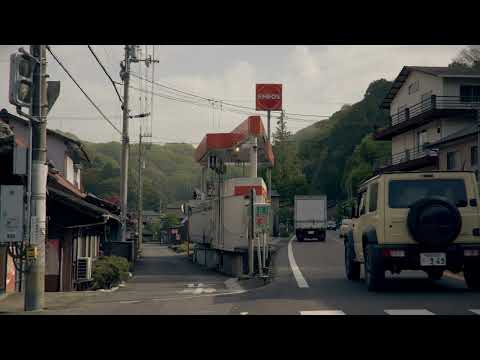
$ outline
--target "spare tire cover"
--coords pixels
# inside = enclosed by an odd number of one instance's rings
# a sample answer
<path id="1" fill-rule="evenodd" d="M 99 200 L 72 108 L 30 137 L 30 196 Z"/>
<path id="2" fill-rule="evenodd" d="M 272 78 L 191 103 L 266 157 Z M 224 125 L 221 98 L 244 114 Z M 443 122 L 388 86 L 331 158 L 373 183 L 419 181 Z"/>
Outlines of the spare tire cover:
<path id="1" fill-rule="evenodd" d="M 446 246 L 457 238 L 460 232 L 462 224 L 460 212 L 455 205 L 445 198 L 434 197 L 436 198 L 430 198 L 422 199 L 411 205 L 407 220 L 408 229 L 414 240 L 424 245 L 434 247 L 439 247 Z"/>

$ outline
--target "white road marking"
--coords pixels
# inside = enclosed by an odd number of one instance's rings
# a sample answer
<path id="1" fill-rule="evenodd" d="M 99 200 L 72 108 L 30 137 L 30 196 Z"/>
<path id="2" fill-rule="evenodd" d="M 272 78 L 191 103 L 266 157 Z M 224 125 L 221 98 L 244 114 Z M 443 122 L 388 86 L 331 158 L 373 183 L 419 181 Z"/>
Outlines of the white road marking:
<path id="1" fill-rule="evenodd" d="M 291 269 L 295 278 L 299 288 L 308 288 L 309 286 L 300 270 L 297 265 L 294 258 L 293 254 L 292 243 L 295 236 L 293 236 L 290 240 L 288 246 L 288 257 Z"/>
<path id="2" fill-rule="evenodd" d="M 130 304 L 139 303 L 142 301 L 138 300 L 135 300 L 131 301 L 121 301 L 118 303 L 125 304 Z"/>
<path id="3" fill-rule="evenodd" d="M 480 315 L 480 309 L 469 309 L 469 311 L 474 313 L 478 315 Z"/>
<path id="4" fill-rule="evenodd" d="M 346 315 L 343 311 L 339 310 L 320 310 L 318 311 L 300 311 L 300 314 L 303 315 Z"/>
<path id="5" fill-rule="evenodd" d="M 386 313 L 390 315 L 435 315 L 435 314 L 425 309 L 393 309 L 391 310 L 385 310 Z"/>
<path id="6" fill-rule="evenodd" d="M 150 299 L 153 301 L 175 301 L 180 300 L 193 299 L 203 297 L 209 297 L 231 295 L 235 295 L 245 293 L 248 291 L 246 290 L 239 290 L 241 291 L 237 291 L 218 293 L 208 294 L 204 294 L 193 296 L 182 296 L 166 298 L 156 298 Z"/>
<path id="7" fill-rule="evenodd" d="M 197 287 L 199 288 L 189 289 L 185 289 L 181 291 L 180 292 L 180 293 L 184 293 L 198 295 L 198 294 L 207 293 L 207 294 L 216 292 L 216 289 L 214 288 L 207 288 Z"/>

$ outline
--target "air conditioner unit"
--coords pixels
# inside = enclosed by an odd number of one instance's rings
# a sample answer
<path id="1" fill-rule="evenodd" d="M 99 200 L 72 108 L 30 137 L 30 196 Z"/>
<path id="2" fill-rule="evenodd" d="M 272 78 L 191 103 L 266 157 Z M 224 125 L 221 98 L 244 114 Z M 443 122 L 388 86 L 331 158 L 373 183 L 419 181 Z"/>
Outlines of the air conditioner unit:
<path id="1" fill-rule="evenodd" d="M 77 280 L 91 280 L 92 278 L 92 258 L 90 257 L 79 257 L 77 260 Z"/>

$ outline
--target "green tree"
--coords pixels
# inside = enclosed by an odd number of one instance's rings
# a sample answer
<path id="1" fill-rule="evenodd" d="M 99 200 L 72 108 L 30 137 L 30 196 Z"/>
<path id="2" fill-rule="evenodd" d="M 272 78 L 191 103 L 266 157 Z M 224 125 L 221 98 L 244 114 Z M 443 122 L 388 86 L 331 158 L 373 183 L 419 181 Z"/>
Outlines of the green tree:
<path id="1" fill-rule="evenodd" d="M 273 151 L 275 159 L 275 165 L 272 170 L 272 185 L 279 193 L 281 197 L 289 203 L 293 203 L 293 198 L 295 194 L 301 194 L 307 191 L 307 182 L 302 170 L 300 161 L 297 154 L 296 146 L 292 138 L 292 134 L 288 130 L 283 111 L 277 123 L 276 130 L 273 135 Z"/>
<path id="2" fill-rule="evenodd" d="M 372 82 L 365 91 L 364 98 L 355 104 L 343 106 L 341 110 L 333 114 L 329 119 L 318 122 L 297 133 L 294 137 L 298 142 L 298 154 L 302 162 L 305 175 L 309 185 L 309 193 L 321 193 L 326 194 L 328 199 L 340 201 L 347 197 L 347 193 L 342 185 L 342 179 L 346 166 L 356 147 L 362 140 L 364 136 L 374 131 L 376 127 L 383 127 L 389 123 L 388 114 L 385 110 L 380 109 L 380 105 L 391 86 L 391 82 L 381 79 Z"/>
<path id="3" fill-rule="evenodd" d="M 342 180 L 342 185 L 345 193 L 348 194 L 348 198 L 352 198 L 357 190 L 360 183 L 373 175 L 376 163 L 390 157 L 391 155 L 391 141 L 375 141 L 372 136 L 373 135 L 368 133 L 356 147 L 351 158 L 347 161 Z"/>
<path id="4" fill-rule="evenodd" d="M 449 65 L 449 67 L 454 68 L 464 69 L 466 70 L 470 69 L 480 71 L 480 45 L 471 45 L 466 48 L 461 50 L 457 56 L 453 60 Z"/>

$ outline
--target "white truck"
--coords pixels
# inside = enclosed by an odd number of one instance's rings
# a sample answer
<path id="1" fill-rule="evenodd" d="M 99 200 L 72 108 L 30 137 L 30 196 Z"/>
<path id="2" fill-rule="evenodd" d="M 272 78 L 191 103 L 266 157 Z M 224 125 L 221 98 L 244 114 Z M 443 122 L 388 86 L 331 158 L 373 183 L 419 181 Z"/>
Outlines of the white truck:
<path id="1" fill-rule="evenodd" d="M 325 241 L 327 224 L 327 197 L 324 195 L 313 195 L 309 196 L 305 195 L 295 195 L 295 226 L 296 238 L 300 242 L 307 238 L 315 238 L 320 241 Z"/>

